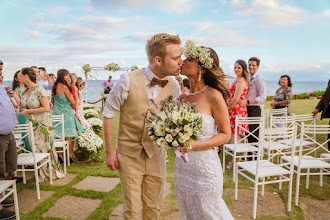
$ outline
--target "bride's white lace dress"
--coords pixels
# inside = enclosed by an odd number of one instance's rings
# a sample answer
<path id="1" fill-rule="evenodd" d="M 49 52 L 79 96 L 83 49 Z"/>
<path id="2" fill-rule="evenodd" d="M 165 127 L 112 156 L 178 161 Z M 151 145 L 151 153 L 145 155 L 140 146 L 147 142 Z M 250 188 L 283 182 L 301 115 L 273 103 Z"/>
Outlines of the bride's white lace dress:
<path id="1" fill-rule="evenodd" d="M 192 151 L 188 153 L 189 162 L 185 163 L 182 159 L 177 157 L 175 163 L 175 182 L 176 194 L 180 215 L 182 220 L 213 220 L 218 219 L 224 220 L 233 219 L 233 218 L 227 206 L 222 198 L 223 186 L 223 174 L 221 164 L 216 149 L 211 148 L 203 151 Z M 203 120 L 203 128 L 199 135 L 199 141 L 203 141 L 211 138 L 217 134 L 217 129 L 213 117 L 202 114 Z"/>

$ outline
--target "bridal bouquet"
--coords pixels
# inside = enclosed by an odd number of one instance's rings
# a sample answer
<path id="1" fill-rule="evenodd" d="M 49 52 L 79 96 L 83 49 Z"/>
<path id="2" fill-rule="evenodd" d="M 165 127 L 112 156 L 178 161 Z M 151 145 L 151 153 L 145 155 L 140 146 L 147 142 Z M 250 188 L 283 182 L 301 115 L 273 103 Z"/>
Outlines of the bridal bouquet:
<path id="1" fill-rule="evenodd" d="M 160 113 L 156 114 L 152 109 L 149 109 L 151 116 L 147 117 L 145 114 L 146 121 L 149 125 L 148 132 L 149 137 L 154 141 L 154 144 L 164 149 L 168 149 L 168 147 L 174 147 L 174 150 L 177 156 L 182 158 L 185 162 L 189 161 L 187 154 L 180 154 L 180 147 L 191 147 L 187 141 L 190 139 L 197 140 L 197 135 L 201 130 L 203 121 L 201 116 L 197 114 L 198 112 L 195 108 L 195 104 L 185 103 L 178 100 L 174 100 L 172 95 L 168 98 L 161 101 L 161 105 L 162 105 Z M 157 107 L 156 103 L 152 103 Z"/>

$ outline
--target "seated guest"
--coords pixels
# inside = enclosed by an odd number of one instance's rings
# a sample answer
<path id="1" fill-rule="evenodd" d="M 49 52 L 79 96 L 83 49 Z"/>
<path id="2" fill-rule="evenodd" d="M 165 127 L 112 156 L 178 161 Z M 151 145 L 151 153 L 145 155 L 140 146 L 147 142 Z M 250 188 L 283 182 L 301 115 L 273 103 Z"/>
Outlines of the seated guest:
<path id="1" fill-rule="evenodd" d="M 74 109 L 75 102 L 73 98 L 72 92 L 72 88 L 66 81 L 70 79 L 70 75 L 67 69 L 60 69 L 57 73 L 57 79 L 53 87 L 52 92 L 52 100 L 54 107 L 52 114 L 55 115 L 59 115 L 64 114 L 64 133 L 66 141 L 68 141 L 69 145 L 69 151 L 71 162 L 72 160 L 73 150 L 72 139 L 78 135 L 75 126 L 75 114 Z M 62 131 L 61 128 L 55 127 L 55 134 L 62 135 Z"/>
<path id="2" fill-rule="evenodd" d="M 54 145 L 54 131 L 52 119 L 50 114 L 50 110 L 49 99 L 48 95 L 44 88 L 40 87 L 36 82 L 36 76 L 35 71 L 31 68 L 23 68 L 21 71 L 22 75 L 21 80 L 27 87 L 22 93 L 20 98 L 15 94 L 13 95 L 15 99 L 22 111 L 19 115 L 27 115 L 27 120 L 33 123 L 33 131 L 35 147 L 35 151 L 38 153 L 50 153 L 52 165 L 51 169 L 53 173 L 52 177 L 55 179 L 65 177 L 57 160 L 57 154 Z M 48 167 L 44 166 L 39 171 L 40 178 L 40 182 L 46 181 L 49 177 Z"/>
<path id="3" fill-rule="evenodd" d="M 271 107 L 273 107 L 273 109 L 287 108 L 287 115 L 291 115 L 291 113 L 289 107 L 290 104 L 292 99 L 292 83 L 290 77 L 287 75 L 282 75 L 278 83 L 280 86 L 280 87 L 275 93 L 273 102 L 271 103 Z"/>
<path id="4" fill-rule="evenodd" d="M 109 94 L 110 90 L 111 91 L 114 84 L 111 80 L 112 80 L 112 76 L 109 76 L 108 80 L 105 80 L 102 84 L 102 85 L 104 89 L 104 94 Z"/>

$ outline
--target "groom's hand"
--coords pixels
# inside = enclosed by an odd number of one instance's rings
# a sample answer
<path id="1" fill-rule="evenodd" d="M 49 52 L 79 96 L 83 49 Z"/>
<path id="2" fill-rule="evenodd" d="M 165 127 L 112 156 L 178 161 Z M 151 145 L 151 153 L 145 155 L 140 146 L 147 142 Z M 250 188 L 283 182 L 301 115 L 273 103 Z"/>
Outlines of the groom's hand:
<path id="1" fill-rule="evenodd" d="M 115 171 L 119 169 L 119 165 L 117 157 L 115 153 L 110 153 L 112 154 L 106 154 L 106 156 L 105 161 L 107 165 L 110 169 Z"/>

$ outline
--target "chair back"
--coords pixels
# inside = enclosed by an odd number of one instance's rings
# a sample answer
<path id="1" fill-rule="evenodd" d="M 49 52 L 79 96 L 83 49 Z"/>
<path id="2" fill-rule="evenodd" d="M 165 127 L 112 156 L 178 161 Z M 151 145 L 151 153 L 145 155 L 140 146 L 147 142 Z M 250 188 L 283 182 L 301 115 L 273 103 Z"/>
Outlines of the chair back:
<path id="1" fill-rule="evenodd" d="M 281 108 L 279 109 L 266 109 L 265 112 L 265 116 L 264 114 L 266 124 L 266 128 L 269 128 L 271 123 L 270 121 L 271 117 L 272 116 L 277 117 L 281 117 L 285 118 L 287 115 L 287 108 Z"/>
<path id="2" fill-rule="evenodd" d="M 267 129 L 261 130 L 261 133 L 259 135 L 260 138 L 258 144 L 257 170 L 257 176 L 259 176 L 259 172 L 261 172 L 264 167 L 274 167 L 276 170 L 276 167 L 290 167 L 290 170 L 293 169 L 293 162 L 277 163 L 273 163 L 273 159 L 277 157 L 295 155 L 296 146 L 295 148 L 296 134 L 297 130 L 296 125 L 290 127 L 286 127 L 279 129 Z M 263 154 L 263 144 L 268 144 L 268 146 L 272 146 L 272 153 L 269 157 L 265 158 Z M 288 140 L 287 142 L 280 145 L 276 144 L 279 138 Z M 284 144 L 288 147 L 283 147 Z"/>
<path id="3" fill-rule="evenodd" d="M 269 128 L 267 129 L 280 129 L 284 127 L 284 128 L 291 127 L 294 125 L 295 119 L 294 115 L 290 116 L 280 116 L 275 114 L 270 116 L 269 124 Z"/>
<path id="4" fill-rule="evenodd" d="M 259 137 L 254 134 L 256 133 L 254 132 L 259 131 L 260 134 L 260 130 L 264 129 L 264 117 L 242 117 L 236 116 L 235 121 L 235 144 L 236 146 L 236 142 L 238 133 L 237 131 L 240 129 L 247 132 L 243 138 L 241 138 L 240 143 L 247 143 L 248 137 L 251 136 L 252 136 L 258 140 L 259 140 Z M 256 128 L 253 130 L 246 128 L 246 125 L 255 125 Z M 254 144 L 257 145 L 257 143 Z"/>
<path id="5" fill-rule="evenodd" d="M 15 127 L 12 132 L 16 138 L 16 143 L 24 143 L 24 138 L 27 137 L 28 137 L 29 142 L 31 149 L 31 151 L 28 150 L 23 146 L 19 144 L 15 145 L 17 146 L 17 152 L 24 153 L 32 153 L 34 156 L 35 152 L 35 147 L 33 129 L 32 122 L 28 122 L 27 124 L 16 124 Z"/>
<path id="6" fill-rule="evenodd" d="M 304 124 L 306 123 L 302 121 L 301 125 L 300 142 L 301 142 L 299 148 L 299 163 L 301 162 L 301 158 L 304 157 L 307 159 L 313 155 L 314 159 L 316 158 L 322 160 L 328 160 L 328 158 L 322 158 L 317 155 L 321 155 L 321 153 L 324 153 L 329 154 L 330 152 L 327 146 L 326 145 L 330 142 L 330 138 L 328 138 L 330 133 L 330 126 L 328 125 Z M 310 147 L 309 150 L 304 149 L 303 143 L 303 139 L 304 140 L 310 141 L 314 143 L 314 147 Z M 325 139 L 322 137 L 326 137 Z"/>
<path id="7" fill-rule="evenodd" d="M 64 143 L 65 139 L 64 122 L 64 115 L 63 113 L 60 115 L 53 115 L 51 116 L 53 123 L 54 130 L 56 128 L 60 129 L 58 128 L 60 128 L 61 132 L 59 133 L 54 132 L 54 141 L 63 141 Z"/>

